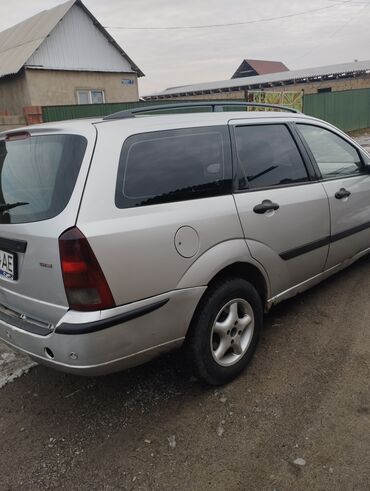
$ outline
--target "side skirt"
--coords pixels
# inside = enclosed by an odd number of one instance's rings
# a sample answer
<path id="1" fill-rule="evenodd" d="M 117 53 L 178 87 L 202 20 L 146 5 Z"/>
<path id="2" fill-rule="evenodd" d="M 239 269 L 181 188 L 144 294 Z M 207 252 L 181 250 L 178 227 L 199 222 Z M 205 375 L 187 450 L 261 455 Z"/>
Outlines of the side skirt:
<path id="1" fill-rule="evenodd" d="M 271 307 L 308 289 L 318 284 L 325 279 L 345 268 L 349 266 L 357 260 L 364 256 L 370 252 L 370 247 L 364 250 L 336 265 L 284 291 L 267 300 L 266 311 L 270 310 Z"/>

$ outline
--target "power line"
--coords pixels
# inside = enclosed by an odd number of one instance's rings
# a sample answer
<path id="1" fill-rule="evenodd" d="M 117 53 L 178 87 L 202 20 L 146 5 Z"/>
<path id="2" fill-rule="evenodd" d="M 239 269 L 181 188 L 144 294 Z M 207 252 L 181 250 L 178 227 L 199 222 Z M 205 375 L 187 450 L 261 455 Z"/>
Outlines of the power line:
<path id="1" fill-rule="evenodd" d="M 358 5 L 362 7 L 355 12 L 353 16 L 349 17 L 345 22 L 345 23 L 334 29 L 329 35 L 322 38 L 319 43 L 315 43 L 315 45 L 305 52 L 301 53 L 298 57 L 294 58 L 294 62 L 297 58 L 301 59 L 305 57 L 313 51 L 317 49 L 317 47 L 322 45 L 324 40 L 325 42 L 332 38 L 339 32 L 349 25 L 355 20 L 356 16 L 364 10 L 368 6 L 370 6 L 370 3 L 366 2 L 353 2 L 352 5 Z M 330 0 L 328 1 L 334 1 Z"/>
<path id="2" fill-rule="evenodd" d="M 328 6 L 308 10 L 296 13 L 264 18 L 257 19 L 246 21 L 228 23 L 218 24 L 214 24 L 189 26 L 168 26 L 148 27 L 140 26 L 142 27 L 122 26 L 103 26 L 107 29 L 128 30 L 173 30 L 196 29 L 205 29 L 225 27 L 229 27 L 245 25 L 259 23 L 268 22 L 305 15 L 325 10 L 333 9 L 335 7 L 351 3 L 354 1 L 352 0 L 345 0 Z"/>

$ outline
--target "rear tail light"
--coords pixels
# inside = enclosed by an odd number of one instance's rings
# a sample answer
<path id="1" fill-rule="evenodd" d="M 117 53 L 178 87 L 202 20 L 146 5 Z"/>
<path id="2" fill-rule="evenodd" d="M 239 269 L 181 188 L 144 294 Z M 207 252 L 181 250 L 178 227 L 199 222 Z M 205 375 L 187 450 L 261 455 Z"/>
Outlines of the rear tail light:
<path id="1" fill-rule="evenodd" d="M 105 277 L 97 260 L 87 240 L 77 227 L 73 227 L 62 234 L 59 239 L 59 244 L 62 272 L 65 289 L 70 308 L 75 310 L 84 311 L 100 310 L 115 307 L 115 303 L 111 292 Z"/>

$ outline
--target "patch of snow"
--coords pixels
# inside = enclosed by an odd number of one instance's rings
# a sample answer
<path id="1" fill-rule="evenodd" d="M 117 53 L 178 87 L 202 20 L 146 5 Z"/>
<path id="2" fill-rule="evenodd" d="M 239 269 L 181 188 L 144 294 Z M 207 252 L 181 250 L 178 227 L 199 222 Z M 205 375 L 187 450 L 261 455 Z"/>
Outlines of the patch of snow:
<path id="1" fill-rule="evenodd" d="M 0 342 L 0 389 L 9 383 L 27 373 L 30 369 L 36 365 L 36 363 L 26 356 L 16 353 L 12 351 L 6 346 Z"/>

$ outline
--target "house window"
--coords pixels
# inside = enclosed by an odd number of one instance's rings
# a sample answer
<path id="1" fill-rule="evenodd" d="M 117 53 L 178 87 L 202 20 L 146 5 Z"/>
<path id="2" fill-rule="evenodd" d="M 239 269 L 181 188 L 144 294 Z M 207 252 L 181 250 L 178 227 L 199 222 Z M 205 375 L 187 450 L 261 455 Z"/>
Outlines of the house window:
<path id="1" fill-rule="evenodd" d="M 105 103 L 105 95 L 103 90 L 77 90 L 77 100 L 78 104 L 101 104 Z"/>
<path id="2" fill-rule="evenodd" d="M 320 88 L 316 91 L 319 93 L 325 93 L 332 92 L 332 88 L 331 87 L 328 87 L 324 88 Z"/>

